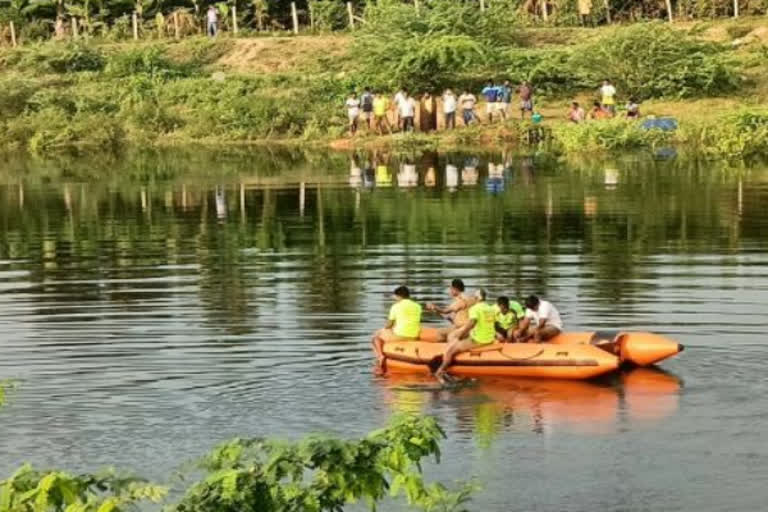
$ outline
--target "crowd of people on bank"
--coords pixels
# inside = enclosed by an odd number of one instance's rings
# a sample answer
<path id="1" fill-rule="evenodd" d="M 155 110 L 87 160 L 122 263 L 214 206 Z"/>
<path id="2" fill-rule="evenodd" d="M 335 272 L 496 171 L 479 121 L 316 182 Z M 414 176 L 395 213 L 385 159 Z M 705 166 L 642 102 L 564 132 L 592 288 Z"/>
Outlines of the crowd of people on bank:
<path id="1" fill-rule="evenodd" d="M 364 92 L 359 96 L 352 91 L 345 103 L 349 125 L 350 136 L 358 132 L 361 122 L 367 127 L 369 132 L 375 132 L 380 135 L 397 131 L 404 132 L 413 132 L 418 111 L 419 130 L 426 132 L 436 130 L 438 126 L 438 98 L 426 91 L 418 100 L 405 88 L 399 89 L 392 99 L 386 93 L 374 92 L 369 88 L 365 88 Z M 508 80 L 498 83 L 489 80 L 479 94 L 485 101 L 486 120 L 490 123 L 508 119 L 511 115 L 512 96 L 516 94 L 519 99 L 520 118 L 525 120 L 526 114 L 535 122 L 541 119 L 540 115 L 534 112 L 533 99 L 533 86 L 526 80 L 514 89 Z M 477 111 L 479 101 L 477 96 L 466 88 L 458 95 L 450 88 L 443 91 L 441 97 L 442 123 L 446 130 L 456 128 L 457 118 L 466 126 L 480 122 L 480 117 Z"/>
<path id="2" fill-rule="evenodd" d="M 486 290 L 479 289 L 469 296 L 462 279 L 453 279 L 449 289 L 451 302 L 444 306 L 428 302 L 424 307 L 411 298 L 410 291 L 406 286 L 397 287 L 393 293 L 394 303 L 391 307 L 385 327 L 374 334 L 372 342 L 377 358 L 378 371 L 384 371 L 385 359 L 383 348 L 386 342 L 418 340 L 422 331 L 421 320 L 423 311 L 437 314 L 450 322 L 452 326 L 435 331 L 440 339 L 431 341 L 447 342 L 441 365 L 435 372 L 435 378 L 445 383 L 447 369 L 456 355 L 480 346 L 495 343 L 509 343 L 546 342 L 562 332 L 563 325 L 559 312 L 553 304 L 534 295 L 528 296 L 522 304 L 505 296 L 497 297 L 495 304 L 488 304 Z"/>
<path id="3" fill-rule="evenodd" d="M 365 88 L 361 96 L 352 91 L 345 102 L 350 137 L 354 136 L 363 124 L 368 132 L 380 135 L 415 131 L 417 118 L 419 131 L 428 132 L 438 129 L 438 98 L 426 91 L 418 100 L 406 88 L 401 88 L 391 99 L 387 93 L 373 92 L 371 88 Z M 528 80 L 515 87 L 507 80 L 495 82 L 489 79 L 478 95 L 485 101 L 485 121 L 489 124 L 511 118 L 513 96 L 517 96 L 520 119 L 530 118 L 533 123 L 541 123 L 542 115 L 534 109 L 534 88 Z M 466 88 L 458 96 L 450 87 L 439 96 L 443 128 L 449 130 L 456 127 L 458 117 L 465 126 L 481 122 L 478 112 L 479 101 L 477 96 Z M 576 100 L 571 105 L 565 117 L 571 122 L 580 123 L 589 120 L 609 119 L 616 116 L 616 87 L 606 78 L 598 92 L 600 99 L 595 101 L 588 114 Z M 626 106 L 626 118 L 635 119 L 640 117 L 639 104 L 631 97 Z"/>

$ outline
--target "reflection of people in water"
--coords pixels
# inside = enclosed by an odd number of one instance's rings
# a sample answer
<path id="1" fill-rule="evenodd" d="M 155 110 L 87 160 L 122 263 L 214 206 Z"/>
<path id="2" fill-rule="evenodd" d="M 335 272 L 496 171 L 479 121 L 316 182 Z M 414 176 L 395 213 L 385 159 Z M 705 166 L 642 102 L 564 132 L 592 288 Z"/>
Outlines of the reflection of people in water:
<path id="1" fill-rule="evenodd" d="M 606 168 L 604 171 L 604 183 L 607 189 L 614 189 L 618 183 L 619 177 L 619 173 L 617 169 L 613 168 Z"/>
<path id="2" fill-rule="evenodd" d="M 529 156 L 526 156 L 521 159 L 520 163 L 521 175 L 524 183 L 528 185 L 533 183 L 535 175 L 534 163 L 533 158 Z"/>
<path id="3" fill-rule="evenodd" d="M 349 184 L 351 188 L 358 188 L 362 183 L 362 171 L 357 162 L 357 158 L 353 154 L 350 159 Z"/>
<path id="4" fill-rule="evenodd" d="M 362 176 L 363 186 L 366 188 L 372 188 L 375 183 L 375 175 L 374 164 L 372 160 L 366 160 L 365 165 Z"/>
<path id="5" fill-rule="evenodd" d="M 427 187 L 434 187 L 436 184 L 436 175 L 434 167 L 429 167 L 426 172 L 424 178 L 424 185 Z"/>
<path id="6" fill-rule="evenodd" d="M 454 165 L 451 162 L 446 163 L 445 173 L 446 181 L 445 179 L 446 187 L 451 191 L 455 191 L 458 186 L 459 177 L 458 168 Z"/>
<path id="7" fill-rule="evenodd" d="M 486 182 L 486 188 L 489 193 L 499 193 L 504 191 L 504 168 L 502 164 L 495 164 L 489 161 L 488 166 L 488 178 Z"/>
<path id="8" fill-rule="evenodd" d="M 413 187 L 418 186 L 418 175 L 416 171 L 416 167 L 414 163 L 407 160 L 405 163 L 401 163 L 399 172 L 397 176 L 398 186 L 402 188 Z"/>
<path id="9" fill-rule="evenodd" d="M 215 196 L 216 211 L 218 219 L 224 219 L 227 215 L 227 210 L 225 194 L 223 187 L 216 187 Z"/>
<path id="10" fill-rule="evenodd" d="M 392 187 L 392 175 L 387 166 L 383 157 L 379 158 L 375 156 L 374 158 L 375 164 L 375 181 L 377 187 Z"/>
<path id="11" fill-rule="evenodd" d="M 477 158 L 471 157 L 465 161 L 464 167 L 462 171 L 462 185 L 467 186 L 472 186 L 476 185 L 478 180 L 479 174 L 477 168 L 479 162 Z"/>

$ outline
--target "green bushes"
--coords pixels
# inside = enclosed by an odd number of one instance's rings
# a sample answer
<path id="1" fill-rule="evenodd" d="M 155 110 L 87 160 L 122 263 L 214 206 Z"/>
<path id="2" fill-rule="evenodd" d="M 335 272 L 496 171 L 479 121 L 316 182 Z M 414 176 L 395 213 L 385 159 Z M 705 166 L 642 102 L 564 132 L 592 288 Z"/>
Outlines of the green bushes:
<path id="1" fill-rule="evenodd" d="M 739 85 L 739 79 L 733 67 L 724 56 L 722 49 L 714 44 L 700 41 L 686 36 L 680 32 L 660 23 L 652 23 L 632 26 L 621 29 L 581 48 L 575 49 L 567 65 L 571 74 L 587 76 L 594 84 L 604 78 L 611 78 L 620 90 L 639 99 L 664 97 L 683 98 L 698 96 L 711 96 L 731 91 Z"/>
<path id="2" fill-rule="evenodd" d="M 453 491 L 438 483 L 429 484 L 424 481 L 421 464 L 425 458 L 440 456 L 439 442 L 446 436 L 433 418 L 403 417 L 395 420 L 387 427 L 358 440 L 340 440 L 327 437 L 313 436 L 294 443 L 257 439 L 234 439 L 218 446 L 199 463 L 206 475 L 184 492 L 179 503 L 168 505 L 163 509 L 172 512 L 335 512 L 352 503 L 363 501 L 373 509 L 388 496 L 404 496 L 410 506 L 430 512 L 461 512 L 475 487 L 468 484 Z M 38 471 L 25 465 L 10 477 L 0 482 L 0 512 L 115 512 L 141 509 L 142 504 L 162 501 L 168 490 L 130 476 L 121 476 L 114 473 L 73 475 L 62 471 Z"/>
<path id="3" fill-rule="evenodd" d="M 624 149 L 634 149 L 642 147 L 655 147 L 672 141 L 672 135 L 668 132 L 654 129 L 650 130 L 643 130 L 638 122 L 619 119 L 614 119 L 579 123 L 581 124 L 566 123 L 555 125 L 552 130 L 556 142 L 567 152 L 573 152 L 602 151 Z"/>
<path id="4" fill-rule="evenodd" d="M 67 73 L 87 71 L 99 71 L 103 69 L 105 64 L 105 59 L 103 54 L 92 46 L 78 43 L 71 43 L 67 44 L 43 44 L 20 48 L 8 54 L 5 63 L 8 66 L 23 70 L 31 71 L 39 73 Z"/>
<path id="5" fill-rule="evenodd" d="M 768 111 L 742 111 L 724 117 L 712 123 L 684 126 L 680 138 L 690 148 L 694 148 L 697 153 L 708 157 L 721 158 L 750 158 L 768 153 Z"/>
<path id="6" fill-rule="evenodd" d="M 168 59 L 163 50 L 157 47 L 133 49 L 117 53 L 108 57 L 105 72 L 115 77 L 127 77 L 143 73 L 168 79 L 176 78 L 189 75 L 193 70 L 188 66 L 180 65 Z"/>
<path id="7" fill-rule="evenodd" d="M 344 3 L 333 0 L 309 0 L 309 7 L 312 12 L 315 31 L 329 31 L 345 29 L 348 25 L 348 17 Z"/>

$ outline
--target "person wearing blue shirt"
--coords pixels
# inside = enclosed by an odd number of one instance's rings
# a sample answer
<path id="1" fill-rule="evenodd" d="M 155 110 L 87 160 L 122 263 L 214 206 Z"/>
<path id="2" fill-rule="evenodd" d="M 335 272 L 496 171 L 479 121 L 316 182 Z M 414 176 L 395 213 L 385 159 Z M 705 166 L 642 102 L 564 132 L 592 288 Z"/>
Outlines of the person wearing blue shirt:
<path id="1" fill-rule="evenodd" d="M 494 114 L 498 111 L 498 104 L 499 88 L 493 84 L 492 80 L 488 80 L 485 87 L 482 89 L 481 93 L 484 97 L 486 101 L 486 110 L 488 121 L 489 123 L 493 123 Z"/>
<path id="2" fill-rule="evenodd" d="M 502 85 L 498 89 L 498 111 L 502 119 L 506 121 L 511 101 L 512 90 L 509 80 L 505 80 Z"/>

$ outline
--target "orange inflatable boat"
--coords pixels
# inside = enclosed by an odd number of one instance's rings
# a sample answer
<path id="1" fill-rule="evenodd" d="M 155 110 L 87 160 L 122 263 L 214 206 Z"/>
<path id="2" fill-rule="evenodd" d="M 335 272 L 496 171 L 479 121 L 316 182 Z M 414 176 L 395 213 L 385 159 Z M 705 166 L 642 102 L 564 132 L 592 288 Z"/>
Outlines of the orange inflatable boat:
<path id="1" fill-rule="evenodd" d="M 589 344 L 560 345 L 525 343 L 507 343 L 483 346 L 457 356 L 448 371 L 453 375 L 472 376 L 499 376 L 568 379 L 590 379 L 616 370 L 620 366 L 619 358 L 610 352 Z M 386 368 L 387 372 L 430 373 L 439 366 L 445 348 L 444 344 L 421 341 L 385 342 Z"/>
<path id="2" fill-rule="evenodd" d="M 675 341 L 656 334 L 645 332 L 574 332 L 572 333 L 562 333 L 549 341 L 549 343 L 561 345 L 593 345 L 616 355 L 622 363 L 629 363 L 639 366 L 646 366 L 654 364 L 684 351 L 684 346 Z"/>
<path id="3" fill-rule="evenodd" d="M 652 333 L 642 332 L 575 332 L 561 334 L 543 344 L 527 343 L 510 343 L 482 346 L 470 352 L 458 355 L 448 371 L 453 374 L 467 376 L 500 376 L 569 379 L 589 379 L 614 371 L 623 363 L 646 367 L 678 354 L 685 348 L 675 341 Z M 419 341 L 389 342 L 384 345 L 387 370 L 392 372 L 427 373 L 434 371 L 440 364 L 446 345 L 436 342 L 440 337 L 437 328 L 423 327 Z"/>

